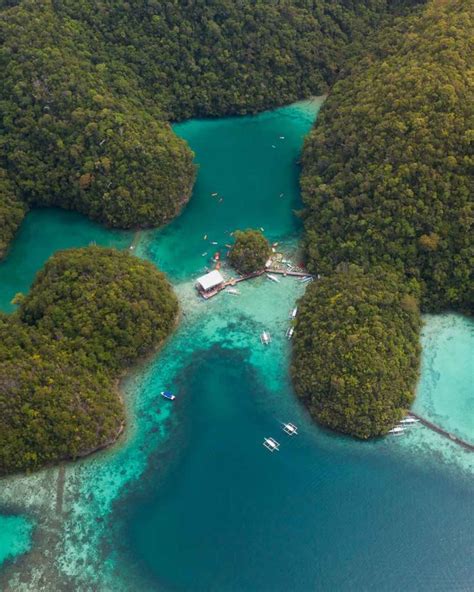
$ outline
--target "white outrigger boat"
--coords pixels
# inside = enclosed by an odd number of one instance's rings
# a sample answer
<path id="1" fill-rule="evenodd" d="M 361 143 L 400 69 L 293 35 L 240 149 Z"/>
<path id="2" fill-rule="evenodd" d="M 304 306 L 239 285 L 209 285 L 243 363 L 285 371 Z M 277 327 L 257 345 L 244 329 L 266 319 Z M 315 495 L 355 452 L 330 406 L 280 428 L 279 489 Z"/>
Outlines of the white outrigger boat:
<path id="1" fill-rule="evenodd" d="M 311 276 L 306 276 L 300 279 L 302 280 L 299 280 L 303 283 L 305 283 L 313 281 L 313 277 Z"/>
<path id="2" fill-rule="evenodd" d="M 298 433 L 297 428 L 298 427 L 293 424 L 289 422 L 287 423 L 283 423 L 283 431 L 289 435 L 291 436 L 299 434 Z"/>
<path id="3" fill-rule="evenodd" d="M 419 419 L 409 416 L 400 421 L 400 424 L 405 425 L 412 425 L 418 423 L 419 423 Z"/>
<path id="4" fill-rule="evenodd" d="M 225 292 L 229 294 L 236 295 L 240 295 L 240 291 L 238 289 L 230 287 L 229 287 L 227 288 L 226 288 Z"/>
<path id="5" fill-rule="evenodd" d="M 266 277 L 269 279 L 274 282 L 279 283 L 280 283 L 280 281 L 275 275 L 268 273 L 267 272 Z"/>
<path id="6" fill-rule="evenodd" d="M 294 333 L 294 328 L 292 325 L 287 331 L 286 333 L 287 339 L 291 339 Z"/>
<path id="7" fill-rule="evenodd" d="M 290 314 L 290 318 L 295 319 L 297 315 L 298 309 L 296 306 L 291 312 Z"/>
<path id="8" fill-rule="evenodd" d="M 387 433 L 391 434 L 396 435 L 401 435 L 405 430 L 405 428 L 400 426 L 397 426 L 393 428 Z"/>
<path id="9" fill-rule="evenodd" d="M 265 437 L 263 442 L 263 446 L 269 450 L 270 452 L 279 451 L 280 444 L 274 439 L 270 437 Z"/>
<path id="10" fill-rule="evenodd" d="M 263 331 L 260 338 L 263 345 L 269 345 L 271 342 L 271 337 L 269 332 L 265 331 Z"/>

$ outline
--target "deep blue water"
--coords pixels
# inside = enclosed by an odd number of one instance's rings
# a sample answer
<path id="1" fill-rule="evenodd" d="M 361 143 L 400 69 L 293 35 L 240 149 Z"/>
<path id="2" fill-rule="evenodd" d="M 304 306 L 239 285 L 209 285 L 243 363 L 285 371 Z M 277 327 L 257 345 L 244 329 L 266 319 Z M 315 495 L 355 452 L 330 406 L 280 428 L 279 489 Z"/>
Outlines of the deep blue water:
<path id="1" fill-rule="evenodd" d="M 467 481 L 451 479 L 445 472 L 413 466 L 408 458 L 398 457 L 382 444 L 359 445 L 348 440 L 341 446 L 331 446 L 339 437 L 316 438 L 310 422 L 303 423 L 299 437 L 285 440 L 279 454 L 269 454 L 261 445 L 262 435 L 278 434 L 275 416 L 266 410 L 266 401 L 273 398 L 246 359 L 245 351 L 223 350 L 217 347 L 197 355 L 181 377 L 179 392 L 186 401 L 172 444 L 180 451 L 164 474 L 153 464 L 146 478 L 146 490 L 125 499 L 127 519 L 121 534 L 127 557 L 148 580 L 149 590 L 235 591 L 332 590 L 372 591 L 419 590 L 474 590 L 474 574 L 468 553 L 473 549 L 472 519 L 474 508 L 472 493 Z"/>

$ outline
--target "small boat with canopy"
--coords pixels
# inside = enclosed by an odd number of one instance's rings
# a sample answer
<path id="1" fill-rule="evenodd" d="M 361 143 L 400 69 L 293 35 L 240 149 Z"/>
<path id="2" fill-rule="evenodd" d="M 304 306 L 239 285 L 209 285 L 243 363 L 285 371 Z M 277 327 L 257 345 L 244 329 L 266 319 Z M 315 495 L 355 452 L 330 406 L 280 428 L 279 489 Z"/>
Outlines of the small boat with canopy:
<path id="1" fill-rule="evenodd" d="M 161 394 L 162 397 L 168 400 L 174 401 L 176 398 L 176 396 L 172 393 L 169 391 L 162 391 Z"/>

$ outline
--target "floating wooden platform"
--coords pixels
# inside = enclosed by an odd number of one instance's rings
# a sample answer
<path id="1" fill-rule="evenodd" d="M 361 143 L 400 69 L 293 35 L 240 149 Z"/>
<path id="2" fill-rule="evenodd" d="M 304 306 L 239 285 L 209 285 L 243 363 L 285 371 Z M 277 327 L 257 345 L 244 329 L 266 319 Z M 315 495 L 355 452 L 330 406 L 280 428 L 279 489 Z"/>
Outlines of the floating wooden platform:
<path id="1" fill-rule="evenodd" d="M 417 419 L 426 427 L 439 434 L 449 439 L 460 446 L 469 451 L 472 452 L 474 451 L 474 445 L 447 431 L 426 419 L 414 412 L 410 411 L 408 415 Z"/>

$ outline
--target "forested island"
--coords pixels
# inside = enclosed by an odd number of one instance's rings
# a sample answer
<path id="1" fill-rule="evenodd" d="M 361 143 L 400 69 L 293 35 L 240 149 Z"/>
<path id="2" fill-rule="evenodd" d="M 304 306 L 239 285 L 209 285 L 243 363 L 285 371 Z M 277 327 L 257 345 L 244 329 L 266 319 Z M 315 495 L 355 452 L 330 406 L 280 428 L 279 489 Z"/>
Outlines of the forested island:
<path id="1" fill-rule="evenodd" d="M 264 270 L 266 262 L 272 253 L 270 244 L 261 231 L 253 229 L 248 229 L 244 231 L 234 231 L 234 243 L 229 252 L 229 260 L 232 266 L 241 274 L 248 274 Z"/>
<path id="2" fill-rule="evenodd" d="M 417 302 L 410 289 L 397 276 L 378 269 L 369 274 L 354 265 L 311 284 L 299 305 L 295 328 L 292 373 L 297 393 L 307 406 L 311 414 L 322 424 L 332 429 L 364 438 L 382 435 L 404 416 L 406 410 L 413 401 L 418 374 L 420 348 L 419 343 L 420 317 Z"/>
<path id="3" fill-rule="evenodd" d="M 21 470 L 32 470 L 59 460 L 77 458 L 112 443 L 121 432 L 125 421 L 123 404 L 118 391 L 118 380 L 131 365 L 161 344 L 175 326 L 178 309 L 177 300 L 166 278 L 151 264 L 126 253 L 97 247 L 57 252 L 38 275 L 28 295 L 18 297 L 18 310 L 11 315 L 0 315 L 0 475 Z"/>
<path id="4" fill-rule="evenodd" d="M 330 272 L 342 261 L 349 261 L 367 267 L 382 264 L 401 271 L 407 280 L 414 278 L 420 283 L 423 308 L 431 312 L 451 308 L 467 310 L 472 306 L 472 273 L 474 261 L 474 246 L 470 232 L 473 222 L 473 159 L 474 97 L 472 59 L 474 45 L 472 4 L 465 0 L 454 0 L 447 3 L 432 3 L 379 32 L 372 38 L 364 58 L 348 63 L 346 76 L 336 83 L 322 109 L 315 128 L 306 141 L 303 153 L 302 190 L 306 207 L 306 237 L 309 268 L 324 273 Z"/>
<path id="5" fill-rule="evenodd" d="M 335 84 L 304 147 L 301 183 L 305 206 L 306 251 L 309 270 L 329 276 L 320 286 L 308 290 L 301 303 L 307 321 L 298 322 L 292 368 L 298 392 L 315 418 L 330 427 L 362 438 L 382 434 L 395 424 L 403 406 L 408 407 L 413 397 L 417 359 L 413 339 L 419 323 L 414 321 L 419 299 L 423 311 L 434 312 L 451 309 L 472 313 L 473 295 L 474 244 L 472 240 L 473 212 L 473 154 L 474 94 L 472 58 L 474 48 L 472 3 L 462 0 L 445 3 L 432 2 L 373 35 L 364 57 L 347 62 L 345 75 Z M 362 301 L 359 296 L 365 290 L 368 276 L 338 275 L 351 264 L 357 264 L 369 274 L 375 270 L 396 271 L 398 279 L 392 279 L 382 307 L 370 309 L 372 297 L 368 291 Z M 397 294 L 407 294 L 401 311 L 397 303 Z M 351 334 L 358 339 L 364 334 L 364 343 L 353 344 Z M 395 300 L 388 306 L 388 291 Z M 319 323 L 330 318 L 330 325 Z"/>
<path id="6" fill-rule="evenodd" d="M 250 113 L 328 91 L 328 97 L 303 151 L 301 184 L 304 203 L 305 246 L 308 269 L 324 277 L 306 292 L 295 332 L 293 367 L 297 390 L 317 421 L 335 429 L 364 438 L 386 433 L 412 401 L 418 366 L 419 302 L 423 311 L 472 310 L 472 164 L 473 95 L 472 74 L 473 37 L 472 6 L 468 0 L 423 4 L 377 0 L 355 3 L 338 0 L 270 2 L 190 2 L 102 0 L 0 0 L 0 259 L 5 253 L 28 208 L 52 206 L 78 211 L 109 226 L 123 228 L 159 226 L 176 216 L 190 197 L 196 173 L 191 149 L 173 133 L 170 122 L 190 117 Z M 133 361 L 163 341 L 174 323 L 177 301 L 163 276 L 152 266 L 123 254 L 97 248 L 56 254 L 39 275 L 30 294 L 19 299 L 16 313 L 1 317 L 0 394 L 0 473 L 35 468 L 62 458 L 74 458 L 114 440 L 121 428 L 124 413 L 116 391 L 116 379 Z"/>

